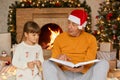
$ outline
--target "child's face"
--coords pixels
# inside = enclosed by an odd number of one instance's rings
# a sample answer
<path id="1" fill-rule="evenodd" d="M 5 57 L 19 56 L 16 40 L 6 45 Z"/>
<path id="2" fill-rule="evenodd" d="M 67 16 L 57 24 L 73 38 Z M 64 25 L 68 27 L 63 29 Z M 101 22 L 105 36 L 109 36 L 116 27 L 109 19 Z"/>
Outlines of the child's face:
<path id="1" fill-rule="evenodd" d="M 33 44 L 34 44 L 38 43 L 39 35 L 38 33 L 25 33 L 26 41 L 27 43 L 32 45 Z"/>

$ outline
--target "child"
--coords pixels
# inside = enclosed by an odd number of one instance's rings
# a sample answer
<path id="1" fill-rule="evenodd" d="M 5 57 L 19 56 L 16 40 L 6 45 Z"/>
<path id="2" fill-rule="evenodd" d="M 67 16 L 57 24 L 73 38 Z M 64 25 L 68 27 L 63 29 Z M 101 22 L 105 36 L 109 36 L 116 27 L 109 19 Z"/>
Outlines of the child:
<path id="1" fill-rule="evenodd" d="M 42 77 L 40 73 L 39 74 L 39 70 L 41 66 L 43 61 L 44 61 L 42 49 L 40 45 L 38 45 L 38 41 L 40 30 L 39 25 L 32 21 L 27 21 L 29 22 L 26 22 L 24 26 L 23 33 L 22 41 L 17 45 L 15 49 L 14 54 L 12 61 L 13 66 L 15 66 L 17 70 L 16 71 L 16 80 L 42 80 Z"/>

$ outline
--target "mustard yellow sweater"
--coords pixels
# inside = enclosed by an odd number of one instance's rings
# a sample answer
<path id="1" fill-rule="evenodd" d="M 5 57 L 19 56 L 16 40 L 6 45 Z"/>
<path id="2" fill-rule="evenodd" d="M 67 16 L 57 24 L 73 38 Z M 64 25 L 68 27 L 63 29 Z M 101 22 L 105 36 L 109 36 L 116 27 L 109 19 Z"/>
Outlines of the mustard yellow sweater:
<path id="1" fill-rule="evenodd" d="M 71 60 L 71 62 L 76 63 L 86 61 L 92 60 L 96 58 L 97 46 L 96 38 L 92 35 L 83 31 L 80 35 L 81 36 L 75 37 L 69 36 L 67 32 L 65 32 L 61 34 L 55 39 L 53 48 L 52 49 L 52 57 L 56 58 L 61 54 L 66 54 Z M 93 65 L 91 64 L 84 66 L 84 70 L 81 72 L 85 73 L 90 67 L 91 66 Z M 61 68 L 64 69 L 64 67 Z"/>

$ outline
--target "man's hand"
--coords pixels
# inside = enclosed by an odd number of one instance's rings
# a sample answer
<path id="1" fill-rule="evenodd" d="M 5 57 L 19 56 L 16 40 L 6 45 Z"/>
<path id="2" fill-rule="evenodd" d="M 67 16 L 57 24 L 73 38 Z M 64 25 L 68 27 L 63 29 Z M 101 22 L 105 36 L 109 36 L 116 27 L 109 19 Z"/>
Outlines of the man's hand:
<path id="1" fill-rule="evenodd" d="M 58 59 L 66 61 L 70 61 L 71 60 L 68 56 L 64 54 L 60 54 L 58 57 Z"/>
<path id="2" fill-rule="evenodd" d="M 79 67 L 77 68 L 73 68 L 66 66 L 64 66 L 66 69 L 72 72 L 82 72 L 82 71 L 84 67 L 84 66 Z M 71 60 L 67 55 L 63 54 L 62 54 L 58 56 L 58 59 L 66 61 L 70 61 Z"/>

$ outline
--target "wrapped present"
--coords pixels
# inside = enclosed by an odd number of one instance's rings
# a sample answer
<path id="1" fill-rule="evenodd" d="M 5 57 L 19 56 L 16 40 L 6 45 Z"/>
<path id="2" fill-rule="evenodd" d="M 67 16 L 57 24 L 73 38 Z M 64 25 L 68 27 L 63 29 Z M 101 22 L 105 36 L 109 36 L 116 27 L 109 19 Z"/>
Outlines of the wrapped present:
<path id="1" fill-rule="evenodd" d="M 115 77 L 119 79 L 117 80 L 120 80 L 120 70 L 118 69 L 116 69 L 112 71 L 109 71 L 108 76 L 110 78 L 115 78 Z"/>
<path id="2" fill-rule="evenodd" d="M 120 60 L 117 60 L 117 68 L 119 68 L 120 70 Z"/>
<path id="3" fill-rule="evenodd" d="M 104 51 L 109 52 L 113 50 L 113 48 L 112 43 L 108 42 L 101 42 L 100 45 L 100 51 Z"/>
<path id="4" fill-rule="evenodd" d="M 1 69 L 3 70 L 0 70 L 0 79 L 5 80 L 17 80 L 15 79 L 16 77 L 16 68 L 14 66 L 10 65 L 9 66 L 5 66 Z"/>
<path id="5" fill-rule="evenodd" d="M 98 51 L 97 54 L 97 58 L 100 59 L 104 59 L 109 61 L 110 60 L 116 60 L 116 51 L 112 50 L 114 51 L 109 52 L 103 51 Z"/>
<path id="6" fill-rule="evenodd" d="M 116 51 L 107 52 L 103 51 L 98 51 L 97 55 L 97 59 L 104 59 L 108 61 L 110 66 L 110 70 L 114 70 L 116 67 Z"/>
<path id="7" fill-rule="evenodd" d="M 107 78 L 107 80 L 119 80 L 119 79 L 115 77 L 113 78 Z"/>
<path id="8" fill-rule="evenodd" d="M 118 61 L 114 60 L 110 60 L 109 63 L 110 68 L 109 69 L 110 71 L 114 71 L 116 69 L 117 63 L 116 62 Z"/>

